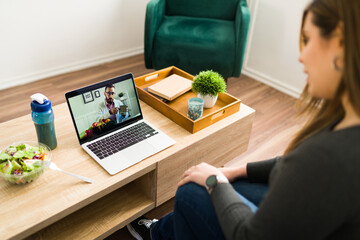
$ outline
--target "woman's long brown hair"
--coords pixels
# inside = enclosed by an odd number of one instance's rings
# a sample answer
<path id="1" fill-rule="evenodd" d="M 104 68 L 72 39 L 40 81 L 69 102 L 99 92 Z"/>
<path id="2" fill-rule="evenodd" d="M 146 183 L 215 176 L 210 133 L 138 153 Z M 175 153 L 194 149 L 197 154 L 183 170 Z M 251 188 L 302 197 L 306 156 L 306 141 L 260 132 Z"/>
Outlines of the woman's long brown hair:
<path id="1" fill-rule="evenodd" d="M 335 96 L 332 100 L 328 100 L 312 97 L 308 92 L 308 86 L 306 85 L 303 92 L 296 105 L 300 108 L 299 114 L 303 115 L 305 113 L 309 114 L 310 116 L 307 122 L 297 134 L 286 149 L 284 154 L 289 153 L 305 140 L 330 124 L 344 117 L 345 112 L 341 102 L 341 96 L 346 91 L 349 95 L 349 99 L 359 116 L 360 116 L 360 0 L 313 0 L 305 10 L 303 14 L 300 38 L 300 50 L 302 49 L 303 37 L 302 31 L 305 19 L 309 12 L 313 14 L 312 23 L 319 28 L 321 37 L 325 39 L 330 38 L 336 28 L 340 23 L 343 27 L 343 36 L 344 58 L 343 75 Z"/>

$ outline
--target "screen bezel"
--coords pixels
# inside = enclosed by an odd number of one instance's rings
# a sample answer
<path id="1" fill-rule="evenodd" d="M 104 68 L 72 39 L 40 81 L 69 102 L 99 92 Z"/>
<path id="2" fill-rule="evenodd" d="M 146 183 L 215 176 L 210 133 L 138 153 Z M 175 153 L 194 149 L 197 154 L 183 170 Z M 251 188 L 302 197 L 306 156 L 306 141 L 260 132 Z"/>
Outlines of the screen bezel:
<path id="1" fill-rule="evenodd" d="M 134 80 L 133 74 L 132 73 L 128 73 L 123 75 L 122 75 L 109 79 L 90 85 L 74 90 L 65 93 L 65 96 L 70 113 L 78 140 L 80 144 L 81 145 L 88 142 L 92 141 L 112 132 L 113 132 L 126 126 L 134 123 L 138 121 L 143 119 L 142 111 L 141 108 L 137 91 Z M 79 136 L 78 131 L 73 113 L 69 102 L 69 98 L 70 98 L 81 95 L 84 93 L 98 89 L 104 87 L 108 84 L 116 84 L 125 81 L 131 79 L 133 88 L 135 92 L 137 103 L 139 107 L 139 113 L 141 114 L 128 120 L 124 122 L 118 124 L 115 128 L 108 131 L 104 133 L 98 135 L 93 138 L 89 139 L 80 139 L 80 134 Z"/>

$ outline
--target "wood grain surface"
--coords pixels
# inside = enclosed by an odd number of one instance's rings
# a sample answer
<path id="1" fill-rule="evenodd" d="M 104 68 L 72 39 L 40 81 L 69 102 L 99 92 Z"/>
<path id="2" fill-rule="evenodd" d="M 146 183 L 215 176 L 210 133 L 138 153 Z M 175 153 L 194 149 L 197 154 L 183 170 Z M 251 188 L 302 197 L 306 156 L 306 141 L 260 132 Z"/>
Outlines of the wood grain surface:
<path id="1" fill-rule="evenodd" d="M 294 106 L 296 99 L 252 79 L 244 75 L 239 78 L 229 78 L 227 90 L 230 94 L 238 98 L 245 104 L 256 110 L 256 113 L 251 134 L 248 150 L 244 153 L 240 155 L 235 155 L 232 161 L 228 162 L 225 166 L 234 166 L 242 164 L 249 161 L 255 161 L 273 157 L 282 153 L 289 142 L 292 136 L 300 127 L 303 121 L 295 118 L 296 112 Z M 0 90 L 0 123 L 18 117 L 23 116 L 30 113 L 30 96 L 37 92 L 41 92 L 51 99 L 53 106 L 65 102 L 64 94 L 68 91 L 126 73 L 131 72 L 137 77 L 155 71 L 151 69 L 146 69 L 144 64 L 143 55 L 142 54 L 119 60 L 94 67 L 49 78 L 7 89 Z M 159 218 L 172 211 L 173 203 L 173 198 L 145 215 L 150 218 Z M 117 239 L 133 239 L 124 227 L 107 238 L 108 240 Z M 24 118 L 24 123 L 27 122 L 29 128 L 34 129 L 30 119 Z M 2 135 L 1 138 L 11 138 L 11 136 L 6 136 Z"/>

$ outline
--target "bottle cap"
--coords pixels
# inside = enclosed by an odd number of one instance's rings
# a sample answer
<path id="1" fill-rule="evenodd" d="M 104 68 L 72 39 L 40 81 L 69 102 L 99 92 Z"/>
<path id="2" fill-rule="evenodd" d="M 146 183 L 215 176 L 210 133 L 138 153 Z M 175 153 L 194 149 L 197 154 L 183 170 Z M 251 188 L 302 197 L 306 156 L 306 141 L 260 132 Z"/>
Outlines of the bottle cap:
<path id="1" fill-rule="evenodd" d="M 32 94 L 31 99 L 33 100 L 31 103 L 31 110 L 35 112 L 45 112 L 51 109 L 51 102 L 47 97 L 40 93 L 37 93 L 33 95 Z"/>

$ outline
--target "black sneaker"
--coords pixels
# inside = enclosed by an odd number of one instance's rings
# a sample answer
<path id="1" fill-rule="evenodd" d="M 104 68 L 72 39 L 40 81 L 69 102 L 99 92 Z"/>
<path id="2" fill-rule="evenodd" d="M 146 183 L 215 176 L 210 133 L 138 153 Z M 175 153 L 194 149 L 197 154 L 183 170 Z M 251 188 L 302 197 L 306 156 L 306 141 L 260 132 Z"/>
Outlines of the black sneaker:
<path id="1" fill-rule="evenodd" d="M 150 227 L 152 223 L 159 221 L 156 219 L 150 220 L 146 218 L 143 216 L 141 216 L 129 224 L 128 223 L 127 228 L 130 233 L 135 239 L 140 240 L 151 240 L 150 231 Z"/>

